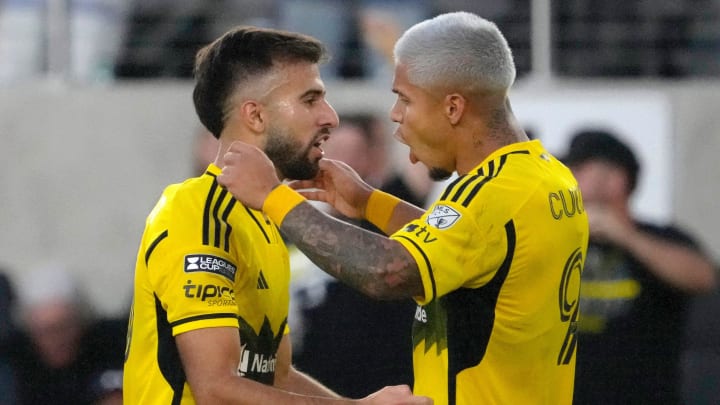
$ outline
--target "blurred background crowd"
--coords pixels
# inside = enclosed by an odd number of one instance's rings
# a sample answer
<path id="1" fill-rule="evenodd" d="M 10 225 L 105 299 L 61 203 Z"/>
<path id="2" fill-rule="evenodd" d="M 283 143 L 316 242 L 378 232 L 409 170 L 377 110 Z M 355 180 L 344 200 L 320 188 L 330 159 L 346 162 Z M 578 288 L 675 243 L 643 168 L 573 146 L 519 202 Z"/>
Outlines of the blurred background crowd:
<path id="1" fill-rule="evenodd" d="M 638 217 L 677 226 L 691 234 L 695 246 L 716 262 L 720 256 L 720 213 L 716 212 L 720 119 L 715 106 L 720 104 L 720 0 L 506 0 L 29 0 L 0 0 L 0 211 L 0 405 L 40 403 L 63 404 L 121 403 L 121 377 L 134 257 L 145 217 L 165 185 L 202 171 L 215 155 L 215 140 L 200 127 L 191 105 L 192 68 L 195 51 L 235 25 L 248 24 L 288 29 L 314 35 L 328 45 L 332 58 L 321 71 L 342 123 L 325 147 L 327 156 L 347 161 L 371 184 L 422 206 L 432 201 L 441 186 L 429 183 L 422 168 L 409 165 L 406 152 L 392 140 L 387 111 L 391 105 L 392 45 L 405 28 L 425 18 L 451 10 L 471 11 L 497 23 L 513 50 L 518 71 L 516 106 L 528 132 L 562 156 L 572 135 L 587 127 L 611 131 L 634 149 L 643 169 L 632 208 Z M 377 303 L 367 299 L 321 273 L 298 252 L 293 252 L 293 288 L 291 322 L 298 366 L 344 395 L 362 396 L 386 384 L 411 383 L 409 336 L 414 308 L 411 302 Z M 684 404 L 720 404 L 720 297 L 711 284 L 685 295 L 676 334 L 681 338 L 676 381 L 667 382 L 678 386 Z"/>
<path id="2" fill-rule="evenodd" d="M 592 1 L 586 0 L 513 0 L 500 2 L 463 0 L 176 0 L 3 0 L 0 18 L 0 81 L 7 82 L 32 79 L 40 75 L 52 75 L 82 82 L 92 82 L 142 78 L 187 78 L 191 76 L 194 51 L 236 24 L 250 24 L 300 30 L 324 40 L 335 57 L 326 68 L 326 76 L 347 79 L 368 79 L 387 73 L 386 65 L 396 36 L 414 22 L 441 12 L 463 10 L 474 12 L 496 22 L 513 49 L 520 77 L 536 72 L 550 55 L 537 55 L 538 47 L 552 55 L 554 74 L 571 77 L 650 77 L 679 78 L 716 76 L 720 71 L 717 54 L 720 50 L 720 2 L 713 0 Z"/>

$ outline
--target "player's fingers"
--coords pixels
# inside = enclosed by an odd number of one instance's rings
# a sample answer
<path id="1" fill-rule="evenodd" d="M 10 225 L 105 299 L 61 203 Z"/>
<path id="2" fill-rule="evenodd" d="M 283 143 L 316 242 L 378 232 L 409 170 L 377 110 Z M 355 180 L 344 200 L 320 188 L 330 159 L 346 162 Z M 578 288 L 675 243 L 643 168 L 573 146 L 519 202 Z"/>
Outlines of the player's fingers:
<path id="1" fill-rule="evenodd" d="M 325 191 L 314 189 L 312 190 L 307 189 L 303 190 L 298 190 L 299 193 L 307 199 L 310 200 L 325 202 L 328 202 L 327 198 L 327 194 Z"/>
<path id="2" fill-rule="evenodd" d="M 349 166 L 345 163 L 341 161 L 333 159 L 325 158 L 324 158 L 319 161 L 319 165 L 321 169 L 329 170 L 335 167 L 340 167 Z"/>
<path id="3" fill-rule="evenodd" d="M 287 183 L 287 185 L 291 188 L 295 190 L 300 190 L 304 189 L 317 188 L 319 187 L 318 182 L 318 181 L 314 179 L 309 179 L 311 180 L 294 180 Z"/>

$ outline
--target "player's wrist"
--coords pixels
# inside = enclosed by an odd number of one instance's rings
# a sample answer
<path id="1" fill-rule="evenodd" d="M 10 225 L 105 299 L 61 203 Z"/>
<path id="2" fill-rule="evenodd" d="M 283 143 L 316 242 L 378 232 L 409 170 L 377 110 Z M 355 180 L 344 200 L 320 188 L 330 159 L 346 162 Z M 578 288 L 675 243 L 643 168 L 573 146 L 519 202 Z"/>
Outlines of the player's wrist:
<path id="1" fill-rule="evenodd" d="M 274 188 L 266 197 L 262 207 L 263 211 L 274 223 L 280 226 L 286 215 L 298 205 L 307 200 L 300 194 L 283 183 Z"/>
<path id="2" fill-rule="evenodd" d="M 377 226 L 381 229 L 385 229 L 390 221 L 393 212 L 396 206 L 400 203 L 400 199 L 392 195 L 375 188 L 370 195 L 367 202 L 364 215 L 365 219 Z"/>

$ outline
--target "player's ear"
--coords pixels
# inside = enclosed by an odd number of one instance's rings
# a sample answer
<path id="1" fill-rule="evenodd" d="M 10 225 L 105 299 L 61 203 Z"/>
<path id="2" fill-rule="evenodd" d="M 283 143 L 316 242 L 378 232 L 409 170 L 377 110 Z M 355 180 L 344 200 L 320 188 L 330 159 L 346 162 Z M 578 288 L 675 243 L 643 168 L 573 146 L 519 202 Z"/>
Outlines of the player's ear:
<path id="1" fill-rule="evenodd" d="M 261 133 L 265 131 L 266 120 L 265 118 L 262 104 L 254 100 L 247 100 L 238 108 L 238 112 L 243 123 L 254 132 Z"/>
<path id="2" fill-rule="evenodd" d="M 447 117 L 451 125 L 457 125 L 462 117 L 464 110 L 466 106 L 466 99 L 461 95 L 457 93 L 453 93 L 445 96 L 444 103 L 444 110 Z"/>

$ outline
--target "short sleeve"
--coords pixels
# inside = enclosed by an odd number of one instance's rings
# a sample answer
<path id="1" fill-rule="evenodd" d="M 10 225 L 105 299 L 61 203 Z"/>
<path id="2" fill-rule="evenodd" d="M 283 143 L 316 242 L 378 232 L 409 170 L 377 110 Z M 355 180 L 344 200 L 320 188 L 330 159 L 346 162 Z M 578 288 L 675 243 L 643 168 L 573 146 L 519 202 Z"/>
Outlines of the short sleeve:
<path id="1" fill-rule="evenodd" d="M 159 249 L 148 262 L 148 270 L 156 295 L 161 310 L 165 311 L 174 335 L 196 329 L 211 327 L 238 327 L 237 306 L 235 299 L 234 283 L 237 267 L 230 257 L 221 250 L 206 246 L 182 249 L 170 243 Z"/>
<path id="2" fill-rule="evenodd" d="M 478 287 L 490 279 L 502 259 L 500 252 L 504 250 L 504 242 L 502 227 L 479 223 L 476 215 L 466 207 L 450 201 L 443 201 L 435 204 L 420 218 L 410 223 L 390 237 L 402 244 L 414 258 L 420 271 L 425 292 L 424 299 L 415 299 L 422 305 L 461 287 Z"/>

